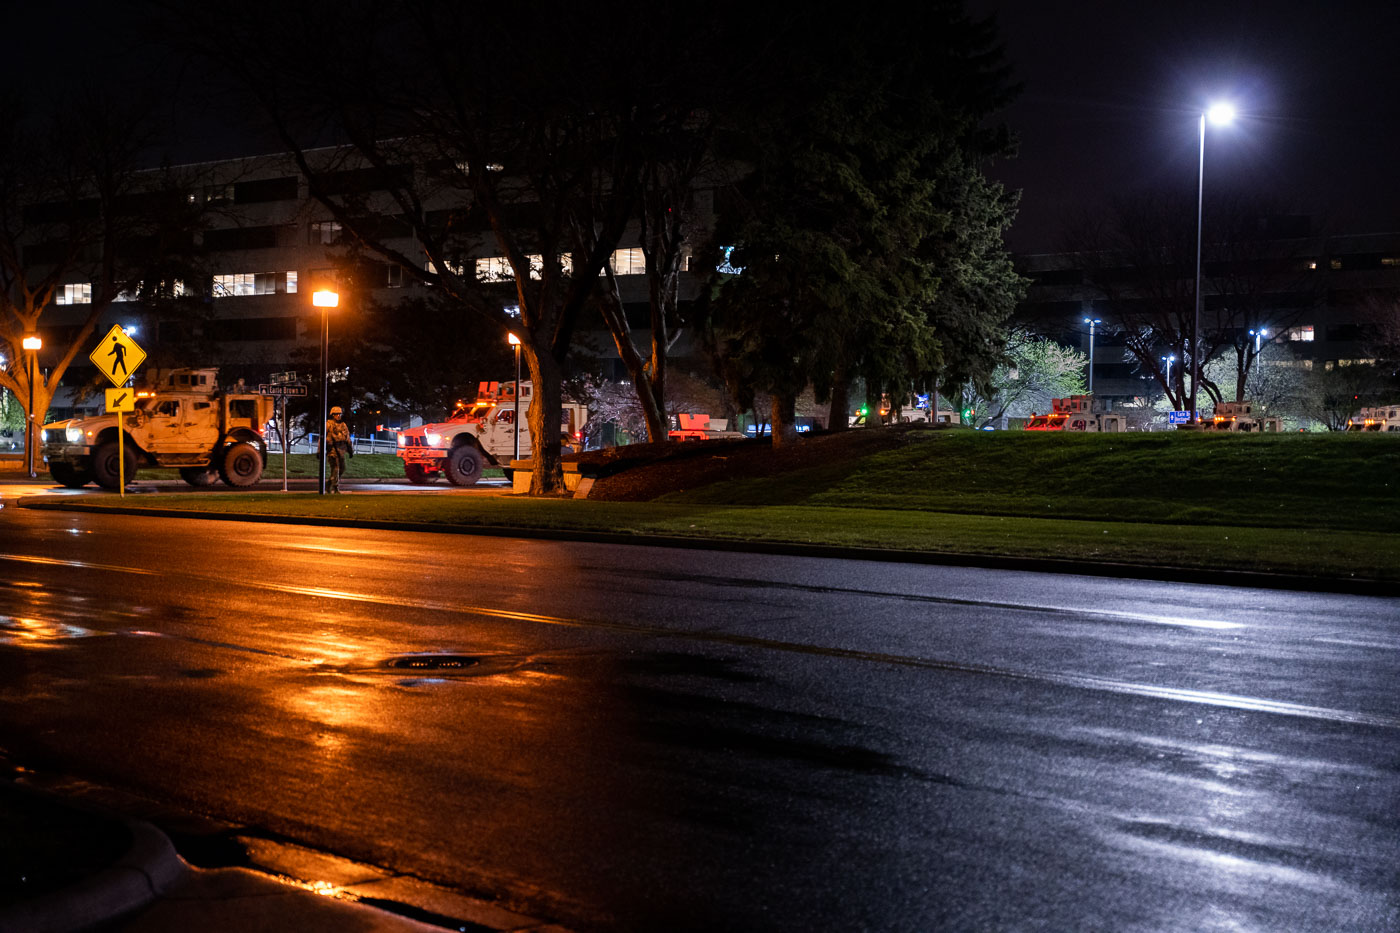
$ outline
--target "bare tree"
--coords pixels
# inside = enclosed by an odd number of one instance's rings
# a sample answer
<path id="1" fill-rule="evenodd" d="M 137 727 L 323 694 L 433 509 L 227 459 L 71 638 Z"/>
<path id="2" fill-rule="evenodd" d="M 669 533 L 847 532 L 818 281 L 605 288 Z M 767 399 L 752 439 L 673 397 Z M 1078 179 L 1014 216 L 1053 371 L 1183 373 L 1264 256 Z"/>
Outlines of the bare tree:
<path id="1" fill-rule="evenodd" d="M 190 207 L 185 182 L 169 171 L 139 170 L 146 141 L 137 114 L 90 90 L 54 110 L 54 116 L 27 113 L 16 101 L 0 102 L 0 342 L 5 360 L 0 383 L 42 425 L 56 389 L 77 357 L 90 348 L 98 321 L 116 300 L 152 297 L 172 290 L 177 261 L 192 256 L 197 207 Z M 33 365 L 23 339 L 44 333 L 39 365 Z M 49 325 L 59 305 L 70 309 L 60 327 Z"/>
<path id="2" fill-rule="evenodd" d="M 255 98 L 308 182 L 310 193 L 364 251 L 400 267 L 422 284 L 442 291 L 476 320 L 490 340 L 516 333 L 535 389 L 530 410 L 534 495 L 563 490 L 558 429 L 565 365 L 582 311 L 598 298 L 599 282 L 637 210 L 644 172 L 663 164 L 653 158 L 657 141 L 674 132 L 687 101 L 673 107 L 667 83 L 655 80 L 681 37 L 639 6 L 634 16 L 604 17 L 585 7 L 509 8 L 409 0 L 337 2 L 266 3 L 287 26 L 272 37 L 260 28 L 211 49 Z M 649 407 L 658 410 L 668 338 L 666 312 L 682 230 L 653 224 L 642 229 L 658 280 L 650 370 L 641 384 L 655 387 Z M 488 247 L 505 262 L 499 270 L 513 287 L 508 297 L 479 272 L 472 258 Z M 645 371 L 620 313 L 604 313 L 629 369 Z M 327 55 L 310 58 L 303 53 L 301 36 L 316 34 Z M 224 5 L 209 5 L 201 23 L 226 23 Z M 656 176 L 647 192 L 665 198 L 668 180 Z M 242 4 L 232 21 L 262 22 Z M 318 150 L 311 144 L 329 135 L 339 148 Z M 357 192 L 342 183 L 353 176 L 364 180 Z M 652 428 L 665 426 L 653 410 Z M 672 210 L 686 206 L 671 195 Z"/>
<path id="3" fill-rule="evenodd" d="M 1267 221 L 1279 211 L 1267 201 L 1236 199 L 1206 205 L 1199 359 L 1192 361 L 1192 336 L 1197 325 L 1195 301 L 1196 204 L 1186 199 L 1146 194 L 1114 201 L 1105 217 L 1087 218 L 1073 225 L 1063 240 L 1067 249 L 1078 254 L 1086 272 L 1086 282 L 1107 301 L 1094 307 L 1124 338 L 1128 356 L 1162 389 L 1175 409 L 1188 408 L 1196 362 L 1200 368 L 1199 392 L 1212 402 L 1222 401 L 1221 387 L 1209 377 L 1209 361 L 1227 352 L 1235 356 L 1235 400 L 1243 400 L 1249 375 L 1265 345 L 1278 339 L 1316 303 L 1320 279 L 1310 273 L 1304 240 L 1278 237 Z M 1270 334 L 1256 342 L 1255 335 L 1264 329 Z M 1174 358 L 1170 368 L 1163 360 L 1164 355 Z"/>

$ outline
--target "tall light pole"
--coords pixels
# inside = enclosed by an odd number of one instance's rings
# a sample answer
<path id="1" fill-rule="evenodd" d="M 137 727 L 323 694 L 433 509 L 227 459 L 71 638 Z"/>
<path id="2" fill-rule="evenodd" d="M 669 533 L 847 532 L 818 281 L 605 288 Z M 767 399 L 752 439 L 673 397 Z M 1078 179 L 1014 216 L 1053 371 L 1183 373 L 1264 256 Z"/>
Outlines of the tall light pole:
<path id="1" fill-rule="evenodd" d="M 1216 125 L 1226 125 L 1234 120 L 1235 108 L 1228 103 L 1221 102 L 1212 105 L 1200 115 L 1199 122 L 1198 218 L 1193 319 L 1190 348 L 1192 371 L 1190 405 L 1192 423 L 1198 423 L 1197 396 L 1201 368 L 1200 361 L 1199 324 L 1202 305 L 1202 248 L 1205 132 L 1207 120 Z"/>
<path id="2" fill-rule="evenodd" d="M 1093 374 L 1094 350 L 1095 324 L 1101 323 L 1101 319 L 1086 318 L 1083 321 L 1089 325 L 1089 333 L 1090 337 L 1088 365 L 1088 394 L 1093 395 Z"/>
<path id="3" fill-rule="evenodd" d="M 1168 394 L 1170 394 L 1171 384 L 1171 371 L 1172 363 L 1176 360 L 1174 355 L 1160 357 L 1166 364 L 1165 378 Z"/>
<path id="4" fill-rule="evenodd" d="M 1268 333 L 1267 329 L 1261 329 L 1257 330 L 1250 330 L 1249 334 L 1254 337 L 1254 348 L 1256 357 L 1259 353 L 1261 348 L 1261 338 L 1266 337 Z"/>
<path id="5" fill-rule="evenodd" d="M 38 433 L 35 429 L 34 399 L 36 387 L 37 353 L 42 347 L 42 339 L 36 335 L 23 336 L 22 346 L 29 354 L 29 365 L 30 363 L 26 443 L 26 450 L 28 466 L 28 475 L 32 478 L 38 477 L 35 467 L 35 450 Z"/>
<path id="6" fill-rule="evenodd" d="M 329 310 L 338 306 L 339 294 L 333 290 L 321 289 L 312 294 L 313 305 L 320 308 L 322 312 L 321 329 L 322 417 L 320 425 L 319 492 L 323 496 L 327 493 L 326 484 L 328 446 L 325 435 L 325 426 L 329 419 L 328 389 L 329 385 L 328 352 L 328 320 Z"/>
<path id="7" fill-rule="evenodd" d="M 521 388 L 521 340 L 514 332 L 508 334 L 508 341 L 514 347 L 515 366 L 514 409 L 513 419 L 514 431 L 513 459 L 519 460 L 519 404 Z"/>

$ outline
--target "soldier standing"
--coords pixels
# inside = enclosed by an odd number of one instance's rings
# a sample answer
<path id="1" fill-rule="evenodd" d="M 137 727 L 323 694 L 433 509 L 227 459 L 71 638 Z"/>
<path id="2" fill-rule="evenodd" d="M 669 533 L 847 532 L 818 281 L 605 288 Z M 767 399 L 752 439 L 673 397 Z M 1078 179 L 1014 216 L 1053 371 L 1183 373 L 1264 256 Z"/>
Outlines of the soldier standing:
<path id="1" fill-rule="evenodd" d="M 342 421 L 343 409 L 339 406 L 335 406 L 330 409 L 330 418 L 326 423 L 321 444 L 329 444 L 326 449 L 327 465 L 327 492 L 332 493 L 339 493 L 339 479 L 346 466 L 346 457 L 352 454 L 349 426 Z"/>

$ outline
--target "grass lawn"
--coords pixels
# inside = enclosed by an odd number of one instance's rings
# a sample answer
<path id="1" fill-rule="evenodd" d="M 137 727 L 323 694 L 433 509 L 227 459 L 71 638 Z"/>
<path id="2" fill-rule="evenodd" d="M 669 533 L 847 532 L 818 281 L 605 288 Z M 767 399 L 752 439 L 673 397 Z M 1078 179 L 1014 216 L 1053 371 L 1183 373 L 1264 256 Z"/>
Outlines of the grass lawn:
<path id="1" fill-rule="evenodd" d="M 256 493 L 142 497 L 139 506 L 243 514 L 270 514 L 456 525 L 559 529 L 1110 562 L 1194 569 L 1233 569 L 1313 576 L 1400 581 L 1400 441 L 1383 436 L 1309 435 L 1238 437 L 1177 433 L 1055 437 L 1014 432 L 914 431 L 899 448 L 843 460 L 813 456 L 816 465 L 761 478 L 734 479 L 643 502 L 535 499 L 505 495 L 430 497 L 366 493 L 330 498 L 309 494 Z M 117 504 L 119 500 L 93 497 L 89 502 Z"/>

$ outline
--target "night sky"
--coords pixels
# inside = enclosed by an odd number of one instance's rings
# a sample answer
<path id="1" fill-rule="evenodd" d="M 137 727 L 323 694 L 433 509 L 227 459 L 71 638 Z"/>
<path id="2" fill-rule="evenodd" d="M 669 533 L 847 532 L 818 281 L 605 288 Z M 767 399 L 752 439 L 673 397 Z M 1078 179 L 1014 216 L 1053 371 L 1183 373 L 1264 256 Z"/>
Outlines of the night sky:
<path id="1" fill-rule="evenodd" d="M 1198 116 L 1204 102 L 1221 95 L 1233 99 L 1243 117 L 1228 129 L 1207 128 L 1206 191 L 1228 186 L 1277 198 L 1293 211 L 1315 215 L 1330 233 L 1400 231 L 1400 5 L 1393 2 L 1271 3 L 1231 2 L 1122 3 L 1097 0 L 1048 5 L 1040 0 L 975 0 L 968 7 L 977 16 L 996 13 L 1024 94 L 1004 116 L 1021 138 L 1020 157 L 993 172 L 1010 187 L 1023 189 L 1021 213 L 1007 240 L 1015 251 L 1055 251 L 1064 219 L 1111 196 L 1147 187 L 1195 194 L 1198 162 Z"/>
<path id="2" fill-rule="evenodd" d="M 1372 2 L 1122 2 L 1079 0 L 1053 5 L 1040 0 L 968 0 L 972 15 L 998 14 L 1008 56 L 1025 91 L 1004 117 L 1022 141 L 1019 158 L 995 167 L 992 174 L 1023 193 L 1020 215 L 1007 238 L 1014 251 L 1053 251 L 1060 246 L 1062 225 L 1080 211 L 1099 207 L 1111 196 L 1147 187 L 1194 196 L 1197 164 L 1197 118 L 1203 103 L 1219 95 L 1232 97 L 1243 117 L 1232 127 L 1207 133 L 1206 189 L 1250 191 L 1274 197 L 1292 212 L 1315 215 L 1322 231 L 1345 233 L 1400 231 L 1400 2 Z M 220 105 L 151 35 L 151 28 L 125 29 L 147 5 L 136 0 L 108 0 L 102 3 L 28 4 L 13 14 L 26 41 L 14 43 L 0 62 L 6 80 L 40 84 L 76 70 L 91 69 L 152 99 L 172 91 L 170 155 L 176 160 L 199 160 L 266 151 L 274 145 L 262 127 L 254 128 Z M 878 4 L 862 8 L 864 15 L 880 15 Z"/>

